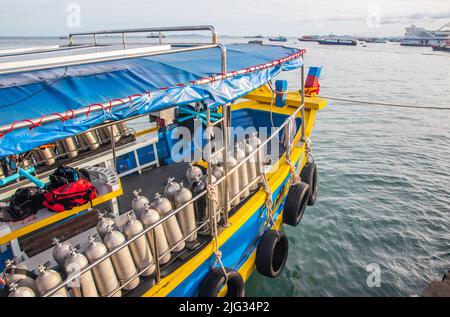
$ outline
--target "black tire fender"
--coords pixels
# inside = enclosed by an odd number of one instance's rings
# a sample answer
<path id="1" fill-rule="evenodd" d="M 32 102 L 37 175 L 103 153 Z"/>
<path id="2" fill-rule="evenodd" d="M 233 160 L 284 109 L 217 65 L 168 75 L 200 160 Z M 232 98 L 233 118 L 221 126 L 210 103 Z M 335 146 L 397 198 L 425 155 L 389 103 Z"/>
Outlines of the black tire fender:
<path id="1" fill-rule="evenodd" d="M 283 231 L 271 230 L 267 230 L 263 235 L 258 245 L 256 252 L 256 258 L 255 262 L 257 271 L 261 274 L 268 277 L 274 278 L 279 276 L 283 270 L 285 266 L 288 254 L 288 239 L 286 235 Z"/>
<path id="2" fill-rule="evenodd" d="M 305 209 L 308 203 L 310 195 L 310 186 L 302 181 L 299 183 L 291 186 L 288 193 L 285 204 L 283 214 L 283 222 L 288 225 L 293 226 L 297 226 L 300 222 L 304 214 Z"/>
<path id="3" fill-rule="evenodd" d="M 317 168 L 316 164 L 314 162 L 310 163 L 307 163 L 302 170 L 300 174 L 301 180 L 309 185 L 310 189 L 310 195 L 308 203 L 311 206 L 315 204 L 317 200 L 318 194 L 318 175 Z"/>
<path id="4" fill-rule="evenodd" d="M 217 297 L 222 288 L 226 285 L 227 287 L 227 292 L 226 297 L 245 297 L 245 284 L 243 279 L 241 275 L 236 271 L 226 268 L 227 276 L 226 278 L 222 268 L 219 267 L 212 270 L 206 277 L 203 281 L 200 287 L 199 292 L 199 297 Z"/>

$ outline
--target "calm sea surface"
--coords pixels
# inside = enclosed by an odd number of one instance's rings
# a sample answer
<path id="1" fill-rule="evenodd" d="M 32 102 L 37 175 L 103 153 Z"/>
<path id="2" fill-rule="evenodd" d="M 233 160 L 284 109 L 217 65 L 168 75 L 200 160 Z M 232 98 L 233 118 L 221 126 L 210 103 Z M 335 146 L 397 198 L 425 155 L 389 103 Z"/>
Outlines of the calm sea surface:
<path id="1" fill-rule="evenodd" d="M 330 101 L 327 108 L 318 113 L 312 139 L 314 152 L 319 169 L 320 189 L 318 204 L 308 208 L 300 225 L 296 228 L 286 227 L 290 242 L 288 263 L 281 277 L 277 279 L 265 278 L 255 272 L 249 280 L 246 291 L 248 296 L 412 296 L 420 294 L 431 280 L 440 278 L 450 267 L 450 111 L 390 108 Z M 320 92 L 325 96 L 401 103 L 415 105 L 450 107 L 450 53 L 435 53 L 429 48 L 411 48 L 392 43 L 352 47 L 321 46 L 315 43 L 300 43 L 292 38 L 286 45 L 307 48 L 307 66 L 324 65 Z M 7 47 L 54 43 L 54 39 L 0 39 L 0 47 Z M 367 266 L 373 264 L 380 266 L 381 287 L 369 287 L 366 282 L 368 275 Z M 299 72 L 283 75 L 293 88 L 299 81 Z M 223 37 L 223 42 L 246 42 L 247 40 Z"/>

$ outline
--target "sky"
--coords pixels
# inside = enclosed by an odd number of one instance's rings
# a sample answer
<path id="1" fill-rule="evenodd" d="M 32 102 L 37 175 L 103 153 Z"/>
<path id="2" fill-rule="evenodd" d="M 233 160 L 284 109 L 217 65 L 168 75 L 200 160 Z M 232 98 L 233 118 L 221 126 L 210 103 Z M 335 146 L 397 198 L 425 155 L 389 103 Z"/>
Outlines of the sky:
<path id="1" fill-rule="evenodd" d="M 398 36 L 404 34 L 404 28 L 412 24 L 430 29 L 437 29 L 450 21 L 450 0 L 232 0 L 120 0 L 0 0 L 0 36 L 59 36 L 75 32 L 123 28 L 136 28 L 158 26 L 193 25 L 213 24 L 221 35 L 275 35 L 296 36 L 312 34 L 344 34 L 366 36 Z"/>

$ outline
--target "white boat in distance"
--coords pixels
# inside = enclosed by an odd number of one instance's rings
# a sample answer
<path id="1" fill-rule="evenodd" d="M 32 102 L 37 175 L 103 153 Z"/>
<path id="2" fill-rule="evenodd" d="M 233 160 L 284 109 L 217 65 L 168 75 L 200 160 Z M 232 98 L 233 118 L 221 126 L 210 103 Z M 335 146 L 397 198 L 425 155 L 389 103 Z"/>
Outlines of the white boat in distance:
<path id="1" fill-rule="evenodd" d="M 448 23 L 436 31 L 432 31 L 413 25 L 406 28 L 406 32 L 403 40 L 401 43 L 402 46 L 435 46 L 443 44 L 450 39 L 450 23 Z"/>

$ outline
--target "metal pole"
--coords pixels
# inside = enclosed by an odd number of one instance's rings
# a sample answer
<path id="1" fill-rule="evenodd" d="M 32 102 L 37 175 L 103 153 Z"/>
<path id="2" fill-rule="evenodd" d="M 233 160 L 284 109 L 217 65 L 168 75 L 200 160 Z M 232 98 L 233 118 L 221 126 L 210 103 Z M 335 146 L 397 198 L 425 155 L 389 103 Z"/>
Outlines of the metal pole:
<path id="1" fill-rule="evenodd" d="M 156 234 L 155 229 L 156 228 L 152 229 L 152 240 L 154 251 L 155 261 L 156 279 L 156 283 L 159 284 L 161 279 L 160 269 L 159 258 L 159 251 L 157 247 L 156 238 Z"/>
<path id="2" fill-rule="evenodd" d="M 302 107 L 301 114 L 302 121 L 301 125 L 302 139 L 303 140 L 305 136 L 305 69 L 304 71 L 305 59 L 304 54 L 302 54 L 303 64 L 301 67 L 301 109 Z"/>
<path id="3" fill-rule="evenodd" d="M 210 189 L 212 185 L 212 162 L 211 158 L 212 154 L 211 147 L 212 147 L 211 140 L 211 112 L 210 108 L 207 108 L 206 117 L 206 134 L 208 145 L 208 161 L 207 174 L 208 186 Z M 213 238 L 215 235 L 216 226 L 215 217 L 215 212 L 212 199 L 208 193 L 207 198 L 207 204 L 208 214 L 210 222 L 210 234 Z"/>
<path id="4" fill-rule="evenodd" d="M 115 144 L 115 140 L 114 129 L 113 130 L 114 125 L 112 123 L 109 127 L 111 138 L 111 147 L 113 159 L 113 162 L 114 172 L 117 172 L 116 152 Z"/>
<path id="5" fill-rule="evenodd" d="M 229 197 L 228 192 L 229 194 L 228 173 L 228 144 L 229 140 L 228 109 L 228 104 L 222 105 L 223 121 L 222 125 L 223 129 L 223 139 L 224 141 L 222 154 L 223 160 L 224 173 L 225 177 L 224 196 L 223 200 L 224 202 L 224 210 L 223 214 L 225 226 L 228 226 L 228 221 L 229 201 Z"/>

